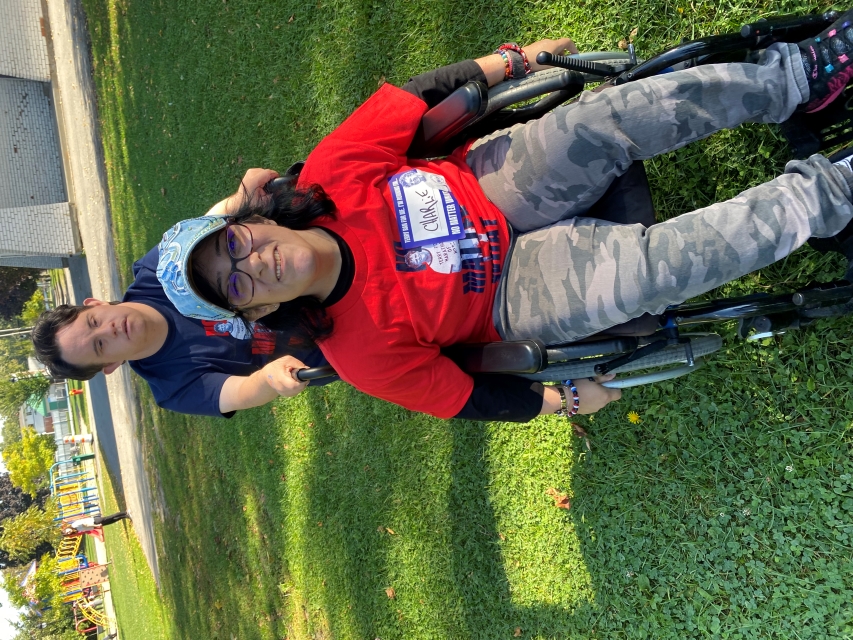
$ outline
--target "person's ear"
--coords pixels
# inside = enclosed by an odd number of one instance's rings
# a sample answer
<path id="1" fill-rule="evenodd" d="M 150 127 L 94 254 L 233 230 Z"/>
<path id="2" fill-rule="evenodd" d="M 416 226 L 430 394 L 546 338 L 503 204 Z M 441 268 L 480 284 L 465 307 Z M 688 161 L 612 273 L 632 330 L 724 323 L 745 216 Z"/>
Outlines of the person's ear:
<path id="1" fill-rule="evenodd" d="M 280 306 L 279 302 L 256 307 L 243 311 L 242 315 L 245 320 L 250 321 L 256 321 L 276 311 Z"/>
<path id="2" fill-rule="evenodd" d="M 98 299 L 92 298 L 86 298 L 83 303 L 84 306 L 89 307 L 104 305 L 108 305 L 109 303 Z"/>
<path id="3" fill-rule="evenodd" d="M 118 362 L 111 363 L 105 366 L 102 370 L 105 375 L 108 375 L 112 373 L 125 363 L 126 361 Z"/>

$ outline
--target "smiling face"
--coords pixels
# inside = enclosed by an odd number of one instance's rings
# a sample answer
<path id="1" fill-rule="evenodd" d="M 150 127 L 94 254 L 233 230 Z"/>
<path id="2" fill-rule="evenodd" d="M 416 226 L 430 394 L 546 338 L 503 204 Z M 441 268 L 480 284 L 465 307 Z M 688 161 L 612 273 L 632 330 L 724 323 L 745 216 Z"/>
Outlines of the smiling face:
<path id="1" fill-rule="evenodd" d="M 319 276 L 317 253 L 306 235 L 312 232 L 292 230 L 272 224 L 247 223 L 243 228 L 251 231 L 251 238 L 237 227 L 237 233 L 222 230 L 214 233 L 193 251 L 192 260 L 195 273 L 200 274 L 215 292 L 233 308 L 245 310 L 273 303 L 286 302 L 305 295 L 314 295 Z M 232 262 L 229 247 L 235 256 L 248 256 Z"/>
<path id="2" fill-rule="evenodd" d="M 85 309 L 68 325 L 59 330 L 56 335 L 56 340 L 64 360 L 74 365 L 83 367 L 101 366 L 105 373 L 110 373 L 127 360 L 137 360 L 154 354 L 162 345 L 165 340 L 167 330 L 163 316 L 147 305 L 132 303 L 110 304 L 96 299 L 87 299 L 84 303 Z"/>

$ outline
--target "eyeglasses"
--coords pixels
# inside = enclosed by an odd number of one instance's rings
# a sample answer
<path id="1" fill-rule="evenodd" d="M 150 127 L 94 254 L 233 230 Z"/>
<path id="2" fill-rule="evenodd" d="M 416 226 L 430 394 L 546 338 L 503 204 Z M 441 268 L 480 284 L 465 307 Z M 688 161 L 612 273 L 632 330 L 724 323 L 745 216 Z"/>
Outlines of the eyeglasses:
<path id="1" fill-rule="evenodd" d="M 226 299 L 232 307 L 243 307 L 252 301 L 254 294 L 254 281 L 249 274 L 237 268 L 238 262 L 249 257 L 253 249 L 253 237 L 250 229 L 245 225 L 234 223 L 228 223 L 225 228 L 226 244 L 231 262 L 231 271 L 228 279 Z"/>

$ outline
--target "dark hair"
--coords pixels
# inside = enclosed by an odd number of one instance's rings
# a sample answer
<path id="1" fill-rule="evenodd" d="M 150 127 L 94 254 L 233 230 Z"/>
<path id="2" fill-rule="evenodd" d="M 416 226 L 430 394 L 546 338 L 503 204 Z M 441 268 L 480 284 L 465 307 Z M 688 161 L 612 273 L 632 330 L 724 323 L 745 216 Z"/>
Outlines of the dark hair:
<path id="1" fill-rule="evenodd" d="M 33 328 L 31 336 L 37 359 L 46 366 L 52 376 L 80 380 L 89 380 L 102 370 L 102 365 L 77 366 L 66 361 L 63 357 L 57 341 L 57 335 L 60 330 L 71 324 L 86 307 L 82 306 L 61 305 L 53 309 L 42 313 L 37 320 Z"/>
<path id="2" fill-rule="evenodd" d="M 304 230 L 314 226 L 319 219 L 335 214 L 335 205 L 319 184 L 297 189 L 294 180 L 270 187 L 270 197 L 261 202 L 246 197 L 236 212 L 228 217 L 231 222 L 252 223 L 255 216 L 271 220 L 277 224 L 295 230 Z M 278 310 L 264 317 L 261 322 L 270 329 L 286 332 L 290 335 L 290 347 L 314 347 L 316 343 L 331 334 L 333 327 L 332 319 L 327 316 L 324 306 L 318 299 L 310 296 L 304 296 L 280 304 Z M 198 261 L 191 260 L 191 275 L 196 292 L 205 299 L 223 308 L 232 307 L 202 273 Z M 212 234 L 193 249 L 193 254 L 215 238 L 217 234 Z"/>

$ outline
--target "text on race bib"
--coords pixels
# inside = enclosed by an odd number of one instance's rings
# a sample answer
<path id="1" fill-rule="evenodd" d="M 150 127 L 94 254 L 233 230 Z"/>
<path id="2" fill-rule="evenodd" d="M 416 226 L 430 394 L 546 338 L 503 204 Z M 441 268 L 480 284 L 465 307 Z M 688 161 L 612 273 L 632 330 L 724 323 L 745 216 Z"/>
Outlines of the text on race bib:
<path id="1" fill-rule="evenodd" d="M 452 193 L 443 176 L 429 173 L 416 169 L 393 175 L 389 180 L 401 241 L 403 248 L 411 248 L 464 237 L 465 233 L 461 220 L 461 208 Z"/>

